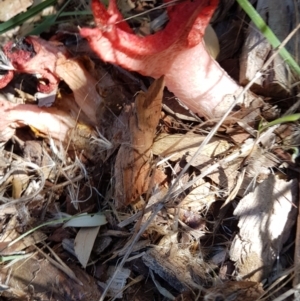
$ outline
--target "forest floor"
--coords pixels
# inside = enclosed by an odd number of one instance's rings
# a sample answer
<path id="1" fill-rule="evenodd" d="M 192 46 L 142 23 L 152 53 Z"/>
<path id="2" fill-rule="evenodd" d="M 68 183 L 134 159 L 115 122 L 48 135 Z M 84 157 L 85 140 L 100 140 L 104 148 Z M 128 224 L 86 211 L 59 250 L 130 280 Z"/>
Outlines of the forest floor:
<path id="1" fill-rule="evenodd" d="M 18 74 L 0 93 L 1 99 L 15 104 L 7 109 L 0 103 L 1 150 L 0 155 L 0 216 L 1 300 L 112 300 L 116 299 L 141 301 L 154 300 L 296 300 L 299 283 L 299 233 L 297 229 L 299 168 L 297 163 L 298 123 L 285 121 L 273 126 L 265 126 L 274 119 L 299 112 L 298 84 L 278 55 L 265 74 L 249 88 L 258 98 L 249 107 L 237 106 L 217 129 L 210 141 L 204 141 L 220 119 L 208 120 L 189 111 L 164 86 L 163 78 L 155 80 L 100 61 L 78 35 L 78 26 L 93 26 L 92 16 L 81 19 L 63 19 L 40 36 L 46 41 L 53 38 L 61 43 L 75 63 L 63 70 L 63 78 L 54 94 L 36 96 L 38 79 L 34 75 Z M 220 51 L 216 59 L 233 79 L 245 86 L 274 52 L 235 1 L 222 1 L 211 23 L 219 39 Z M 135 8 L 124 2 L 119 6 L 126 17 L 142 13 L 129 21 L 139 34 L 149 34 L 157 30 L 150 21 L 159 20 L 164 10 L 154 1 L 136 1 Z M 2 45 L 13 40 L 17 48 L 28 47 L 26 40 L 18 38 L 25 29 L 21 26 L 1 36 Z M 84 102 L 80 112 L 74 100 L 86 99 L 83 93 L 88 90 L 105 100 L 97 110 Z M 58 121 L 68 129 L 76 123 L 76 129 L 62 137 L 63 132 L 54 128 Z M 37 106 L 38 97 L 40 121 L 27 113 Z M 297 49 L 297 34 L 287 46 L 291 53 Z M 290 33 L 275 27 L 274 32 L 284 38 Z M 258 1 L 256 8 L 268 14 L 268 9 Z M 83 91 L 79 87 L 85 76 L 87 83 Z M 97 127 L 92 127 L 90 121 L 96 115 Z M 277 21 L 269 15 L 268 20 L 270 26 Z M 280 19 L 285 14 L 277 3 Z M 4 120 L 8 122 L 3 129 Z"/>

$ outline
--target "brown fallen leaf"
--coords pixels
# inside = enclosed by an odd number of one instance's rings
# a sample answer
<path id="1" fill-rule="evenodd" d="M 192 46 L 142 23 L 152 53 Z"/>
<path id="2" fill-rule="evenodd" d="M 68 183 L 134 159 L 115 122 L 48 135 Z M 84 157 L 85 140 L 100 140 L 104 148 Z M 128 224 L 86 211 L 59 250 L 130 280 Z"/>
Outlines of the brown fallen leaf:
<path id="1" fill-rule="evenodd" d="M 149 184 L 151 169 L 150 163 L 151 159 L 152 146 L 157 125 L 158 125 L 162 103 L 162 99 L 164 86 L 164 78 L 160 76 L 159 80 L 155 80 L 146 93 L 141 92 L 136 96 L 134 111 L 129 118 L 129 125 L 130 137 L 128 143 L 123 143 L 117 155 L 115 166 L 115 198 L 117 207 L 121 207 L 130 203 L 137 199 L 139 196 L 147 191 Z"/>

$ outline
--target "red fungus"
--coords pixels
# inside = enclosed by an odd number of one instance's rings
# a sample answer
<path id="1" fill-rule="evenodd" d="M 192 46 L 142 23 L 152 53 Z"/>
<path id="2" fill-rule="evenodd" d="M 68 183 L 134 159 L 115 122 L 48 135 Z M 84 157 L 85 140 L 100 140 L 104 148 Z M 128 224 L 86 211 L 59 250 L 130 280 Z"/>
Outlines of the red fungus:
<path id="1" fill-rule="evenodd" d="M 55 70 L 57 61 L 60 58 L 66 58 L 67 53 L 64 47 L 60 47 L 55 43 L 48 42 L 36 37 L 31 36 L 16 42 L 9 42 L 3 46 L 3 51 L 15 69 L 15 72 L 33 74 L 38 75 L 41 79 L 45 80 L 44 82 L 40 81 L 37 89 L 41 92 L 48 93 L 54 90 L 58 85 L 60 79 Z M 12 80 L 11 71 L 0 80 L 0 87 L 5 87 L 8 83 L 7 76 Z"/>
<path id="2" fill-rule="evenodd" d="M 3 47 L 3 51 L 14 68 L 14 72 L 33 74 L 37 75 L 40 80 L 38 90 L 45 93 L 49 93 L 58 87 L 60 80 L 64 80 L 74 93 L 75 100 L 81 109 L 89 119 L 90 123 L 94 125 L 98 123 L 96 113 L 98 108 L 102 101 L 102 99 L 96 89 L 97 82 L 85 69 L 80 62 L 75 59 L 69 58 L 68 52 L 62 44 L 57 42 L 46 41 L 33 35 L 17 43 L 9 42 Z M 4 87 L 10 82 L 13 77 L 13 71 L 11 70 L 0 78 L 0 88 Z"/>
<path id="3" fill-rule="evenodd" d="M 87 28 L 81 29 L 80 34 L 87 39 L 91 47 L 104 61 L 116 64 L 130 70 L 139 72 L 143 75 L 158 78 L 164 74 L 166 86 L 187 106 L 193 111 L 202 115 L 213 117 L 221 116 L 231 104 L 226 102 L 225 95 L 236 93 L 239 87 L 208 53 L 202 40 L 205 30 L 218 3 L 218 0 L 203 0 L 185 1 L 168 7 L 169 24 L 163 30 L 152 35 L 144 37 L 140 37 L 134 34 L 122 17 L 117 8 L 115 0 L 110 0 L 108 10 L 97 0 L 92 0 L 92 7 L 97 27 L 93 29 Z M 164 0 L 165 4 L 171 0 Z"/>

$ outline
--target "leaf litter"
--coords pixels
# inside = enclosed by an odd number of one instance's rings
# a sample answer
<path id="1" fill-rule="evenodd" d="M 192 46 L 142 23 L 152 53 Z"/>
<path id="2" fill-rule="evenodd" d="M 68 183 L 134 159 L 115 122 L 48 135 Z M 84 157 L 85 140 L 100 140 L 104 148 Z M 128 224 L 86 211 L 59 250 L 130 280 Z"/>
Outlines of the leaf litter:
<path id="1" fill-rule="evenodd" d="M 34 55 L 37 62 L 21 66 L 17 73 L 40 74 L 36 82 L 39 90 L 57 89 L 55 101 L 50 107 L 38 107 L 36 103 L 27 104 L 26 95 L 33 95 L 38 91 L 30 85 L 30 79 L 19 75 L 2 91 L 0 101 L 2 116 L 0 122 L 2 147 L 0 161 L 1 238 L 0 242 L 2 263 L 1 276 L 3 289 L 1 297 L 12 300 L 39 298 L 61 300 L 103 300 L 107 297 L 129 300 L 149 300 L 165 298 L 175 300 L 216 300 L 220 298 L 227 300 L 256 300 L 280 298 L 283 294 L 292 295 L 291 284 L 284 284 L 284 279 L 293 279 L 293 244 L 298 245 L 294 232 L 298 204 L 297 165 L 285 150 L 296 141 L 297 124 L 286 126 L 294 131 L 293 141 L 284 139 L 282 133 L 287 130 L 278 125 L 259 133 L 260 120 L 272 121 L 287 111 L 291 114 L 296 111 L 297 97 L 294 98 L 294 111 L 289 111 L 287 103 L 276 104 L 276 94 L 269 94 L 270 84 L 259 88 L 259 94 L 271 95 L 271 99 L 257 97 L 251 104 L 238 107 L 227 117 L 208 143 L 204 141 L 219 119 L 210 118 L 204 122 L 193 114 L 182 119 L 176 112 L 175 99 L 171 103 L 164 98 L 171 96 L 164 89 L 164 77 L 152 80 L 99 61 L 85 43 L 69 48 L 54 40 L 46 41 L 39 38 L 27 38 L 26 43 L 43 46 L 44 52 Z M 85 212 L 96 217 L 99 211 L 106 221 L 98 225 L 74 224 L 76 219 L 64 224 L 65 219 Z M 144 33 L 153 31 L 147 15 L 136 20 Z M 214 24 L 215 29 L 221 31 L 220 25 L 229 26 L 232 21 L 224 17 Z M 39 62 L 39 54 L 48 62 L 49 48 L 53 59 L 49 68 Z M 122 7 L 124 14 L 131 14 L 144 8 L 129 6 Z M 244 16 L 232 3 L 220 8 Z M 283 84 L 285 96 L 292 98 L 296 95 Z M 57 36 L 61 41 L 72 36 L 73 31 Z M 14 88 L 24 91 L 23 99 L 14 94 Z M 221 49 L 222 65 L 226 66 L 226 57 Z M 17 256 L 9 263 L 5 260 L 6 256 Z M 287 81 L 287 78 L 276 76 L 275 80 Z M 162 110 L 164 103 L 168 103 L 168 110 Z M 199 145 L 204 142 L 202 149 L 198 154 Z"/>

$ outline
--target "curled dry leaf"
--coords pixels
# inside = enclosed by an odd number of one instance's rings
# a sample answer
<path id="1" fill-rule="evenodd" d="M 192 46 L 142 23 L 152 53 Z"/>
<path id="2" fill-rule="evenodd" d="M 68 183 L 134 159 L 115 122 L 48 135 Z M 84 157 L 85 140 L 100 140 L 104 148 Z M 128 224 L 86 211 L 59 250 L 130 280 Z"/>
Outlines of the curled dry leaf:
<path id="1" fill-rule="evenodd" d="M 150 164 L 151 160 L 151 156 L 152 146 L 157 126 L 159 121 L 162 103 L 162 99 L 164 86 L 164 78 L 162 77 L 152 83 L 147 93 L 141 92 L 136 96 L 134 111 L 129 118 L 129 125 L 130 139 L 128 143 L 122 144 L 117 156 L 115 166 L 115 192 L 116 206 L 119 207 L 126 205 L 135 200 L 142 194 L 146 192 L 148 188 L 150 179 L 151 168 Z"/>

